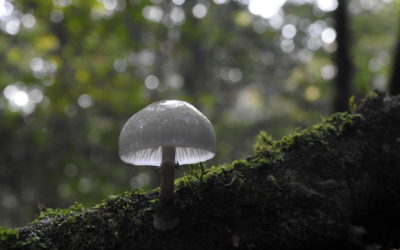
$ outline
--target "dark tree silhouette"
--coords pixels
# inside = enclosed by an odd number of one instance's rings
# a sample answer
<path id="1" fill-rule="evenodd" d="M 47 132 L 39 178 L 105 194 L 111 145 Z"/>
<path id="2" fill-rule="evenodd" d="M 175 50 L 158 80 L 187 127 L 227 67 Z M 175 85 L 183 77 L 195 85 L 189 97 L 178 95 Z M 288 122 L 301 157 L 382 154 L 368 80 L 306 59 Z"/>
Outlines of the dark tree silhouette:
<path id="1" fill-rule="evenodd" d="M 396 95 L 400 94 L 400 27 L 398 30 L 398 37 L 395 46 L 395 52 L 392 65 L 392 70 L 390 82 L 389 81 L 390 87 L 389 85 L 390 90 L 390 94 L 395 95 Z M 400 22 L 400 17 L 399 20 Z"/>
<path id="2" fill-rule="evenodd" d="M 336 78 L 334 82 L 334 91 L 333 112 L 339 112 L 348 110 L 348 102 L 351 92 L 351 84 L 353 73 L 353 66 L 350 55 L 351 39 L 349 29 L 349 16 L 347 12 L 347 1 L 343 0 L 338 2 L 338 7 L 334 12 L 334 16 L 336 25 L 337 39 L 337 50 L 335 56 L 335 60 L 337 67 L 337 73 Z"/>

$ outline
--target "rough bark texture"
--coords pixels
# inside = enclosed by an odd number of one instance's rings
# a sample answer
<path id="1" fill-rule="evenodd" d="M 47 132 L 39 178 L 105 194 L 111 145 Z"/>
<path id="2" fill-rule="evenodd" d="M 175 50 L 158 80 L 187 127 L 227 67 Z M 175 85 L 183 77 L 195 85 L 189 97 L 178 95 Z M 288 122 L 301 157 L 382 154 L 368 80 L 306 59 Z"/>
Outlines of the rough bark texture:
<path id="1" fill-rule="evenodd" d="M 204 172 L 199 170 L 176 181 L 175 190 L 180 223 L 175 229 L 165 232 L 156 231 L 153 227 L 152 215 L 158 202 L 158 190 L 146 193 L 135 191 L 111 197 L 102 203 L 91 208 L 84 209 L 78 204 L 66 210 L 46 210 L 35 221 L 22 228 L 14 230 L 0 230 L 0 248 L 31 249 L 233 249 L 356 249 L 368 244 L 380 244 L 387 248 L 398 247 L 400 223 L 397 209 L 400 199 L 400 97 L 390 97 L 374 93 L 353 113 L 338 113 L 326 119 L 320 124 L 290 135 L 275 142 L 265 133 L 261 133 L 255 146 L 255 153 L 248 159 L 210 168 Z"/>

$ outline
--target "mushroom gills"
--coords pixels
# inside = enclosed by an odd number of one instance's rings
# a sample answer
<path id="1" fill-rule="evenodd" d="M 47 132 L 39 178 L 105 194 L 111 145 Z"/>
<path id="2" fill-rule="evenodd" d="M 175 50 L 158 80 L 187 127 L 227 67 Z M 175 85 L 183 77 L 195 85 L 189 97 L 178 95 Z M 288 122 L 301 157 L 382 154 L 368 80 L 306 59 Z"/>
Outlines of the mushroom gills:
<path id="1" fill-rule="evenodd" d="M 124 162 L 127 162 L 136 165 L 145 165 L 160 166 L 162 159 L 162 147 L 157 147 L 155 148 L 148 148 L 127 153 L 121 156 Z M 175 147 L 175 161 L 177 161 L 182 165 L 189 164 L 193 164 L 204 161 L 210 159 L 214 157 L 215 153 L 209 150 L 196 148 L 192 147 Z"/>

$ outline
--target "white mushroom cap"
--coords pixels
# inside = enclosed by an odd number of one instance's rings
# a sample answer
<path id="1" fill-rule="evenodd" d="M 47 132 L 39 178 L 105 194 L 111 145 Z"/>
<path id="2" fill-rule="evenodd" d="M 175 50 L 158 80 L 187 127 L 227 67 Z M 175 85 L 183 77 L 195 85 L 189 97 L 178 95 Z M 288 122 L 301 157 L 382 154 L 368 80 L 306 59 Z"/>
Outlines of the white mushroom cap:
<path id="1" fill-rule="evenodd" d="M 174 100 L 164 100 L 149 105 L 132 116 L 125 124 L 121 132 L 119 140 L 119 153 L 120 157 L 124 162 L 136 165 L 149 165 L 160 166 L 162 159 L 162 154 L 161 147 L 172 146 L 176 148 L 175 160 L 181 164 L 191 164 L 205 161 L 214 157 L 216 148 L 216 136 L 212 125 L 208 119 L 198 110 L 193 106 L 187 102 Z"/>

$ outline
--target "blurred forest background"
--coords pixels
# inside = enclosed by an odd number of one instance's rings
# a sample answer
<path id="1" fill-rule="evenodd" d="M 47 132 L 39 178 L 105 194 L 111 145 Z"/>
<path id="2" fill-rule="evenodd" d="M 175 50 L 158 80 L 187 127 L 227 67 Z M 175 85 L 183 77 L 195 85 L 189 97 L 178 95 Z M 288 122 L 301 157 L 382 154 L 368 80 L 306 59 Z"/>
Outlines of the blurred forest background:
<path id="1" fill-rule="evenodd" d="M 23 225 L 33 219 L 39 212 L 38 206 L 65 207 L 76 201 L 88 205 L 98 202 L 110 195 L 137 188 L 149 189 L 158 185 L 159 181 L 152 167 L 126 165 L 118 158 L 118 139 L 120 130 L 127 119 L 146 105 L 161 99 L 180 99 L 192 103 L 208 117 L 215 126 L 217 137 L 217 156 L 207 164 L 218 164 L 245 157 L 251 153 L 253 140 L 260 130 L 265 130 L 276 139 L 294 130 L 314 124 L 334 111 L 347 110 L 350 96 L 362 97 L 372 89 L 400 91 L 398 50 L 399 36 L 400 0 L 394 0 L 141 0 L 0 0 L 0 225 L 8 227 Z"/>

